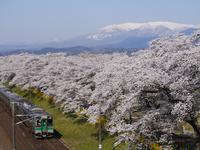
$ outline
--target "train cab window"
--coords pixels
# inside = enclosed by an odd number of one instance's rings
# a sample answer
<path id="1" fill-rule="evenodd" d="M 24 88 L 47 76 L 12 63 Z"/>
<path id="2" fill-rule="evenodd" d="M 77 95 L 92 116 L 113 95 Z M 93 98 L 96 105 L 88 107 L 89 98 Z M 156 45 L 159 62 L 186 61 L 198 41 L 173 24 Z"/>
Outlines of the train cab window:
<path id="1" fill-rule="evenodd" d="M 36 121 L 36 126 L 41 126 L 41 122 L 38 118 Z"/>
<path id="2" fill-rule="evenodd" d="M 47 118 L 47 125 L 50 126 L 52 125 L 53 121 L 50 117 L 48 120 Z"/>

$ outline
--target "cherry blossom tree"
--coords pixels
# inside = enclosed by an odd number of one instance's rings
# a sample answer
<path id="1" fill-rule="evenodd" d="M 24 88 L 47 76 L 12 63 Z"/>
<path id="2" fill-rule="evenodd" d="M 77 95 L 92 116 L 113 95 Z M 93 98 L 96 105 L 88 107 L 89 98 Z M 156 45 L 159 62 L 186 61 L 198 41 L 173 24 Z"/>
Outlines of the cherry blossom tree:
<path id="1" fill-rule="evenodd" d="M 88 54 L 88 53 L 72 56 L 68 56 L 63 53 L 40 55 L 35 55 L 26 53 L 18 55 L 0 56 L 0 82 L 9 81 L 9 84 L 20 86 L 27 89 L 30 85 L 39 89 L 46 94 L 54 97 L 54 102 L 60 106 L 64 113 L 68 113 L 77 112 L 89 116 L 88 122 L 94 123 L 98 120 L 99 110 L 100 106 L 102 113 L 107 120 L 106 129 L 112 134 L 118 135 L 115 145 L 125 141 L 140 146 L 147 144 L 150 142 L 155 142 L 166 145 L 174 142 L 178 135 L 176 135 L 175 130 L 180 123 L 184 121 L 190 124 L 200 137 L 200 130 L 196 124 L 200 109 L 199 101 L 200 95 L 200 32 L 197 32 L 190 36 L 180 35 L 156 39 L 150 42 L 149 48 L 129 55 L 125 53 L 101 54 Z"/>

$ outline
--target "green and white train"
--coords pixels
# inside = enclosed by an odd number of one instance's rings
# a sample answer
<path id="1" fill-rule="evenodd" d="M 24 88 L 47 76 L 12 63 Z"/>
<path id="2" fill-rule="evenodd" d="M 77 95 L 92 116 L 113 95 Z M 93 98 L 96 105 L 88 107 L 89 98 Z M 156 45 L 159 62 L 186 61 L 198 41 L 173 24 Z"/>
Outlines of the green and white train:
<path id="1" fill-rule="evenodd" d="M 35 105 L 21 97 L 16 94 L 9 91 L 6 87 L 2 86 L 0 86 L 0 99 L 4 101 L 7 105 L 11 106 L 14 102 L 15 104 L 15 114 L 19 114 L 16 116 L 20 116 L 20 120 L 28 120 L 23 122 L 27 125 L 27 126 L 31 128 L 33 135 L 37 138 L 48 138 L 53 137 L 54 133 L 53 122 L 53 117 L 43 109 L 35 106 Z"/>

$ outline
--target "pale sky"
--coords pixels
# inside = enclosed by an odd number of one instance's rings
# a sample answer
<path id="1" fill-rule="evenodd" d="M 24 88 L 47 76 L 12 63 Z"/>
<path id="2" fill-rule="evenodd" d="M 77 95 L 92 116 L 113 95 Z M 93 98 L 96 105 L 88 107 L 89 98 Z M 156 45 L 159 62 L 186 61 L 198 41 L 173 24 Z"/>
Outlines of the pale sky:
<path id="1" fill-rule="evenodd" d="M 64 40 L 81 35 L 97 31 L 98 29 L 107 25 L 129 22 L 137 22 L 160 21 L 169 21 L 188 24 L 200 24 L 200 17 L 199 13 L 200 7 L 200 0 L 0 0 L 0 44 L 13 43 L 41 43 L 55 41 Z"/>

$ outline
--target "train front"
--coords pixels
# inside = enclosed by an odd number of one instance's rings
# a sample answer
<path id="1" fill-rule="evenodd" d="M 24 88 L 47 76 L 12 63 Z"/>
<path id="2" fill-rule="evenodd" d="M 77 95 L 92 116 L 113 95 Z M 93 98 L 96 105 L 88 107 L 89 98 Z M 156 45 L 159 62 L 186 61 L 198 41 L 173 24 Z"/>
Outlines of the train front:
<path id="1" fill-rule="evenodd" d="M 34 134 L 36 138 L 46 138 L 53 137 L 54 132 L 53 125 L 53 117 L 47 113 L 43 113 L 39 114 L 36 114 L 38 115 L 34 117 L 33 126 L 33 134 Z"/>

